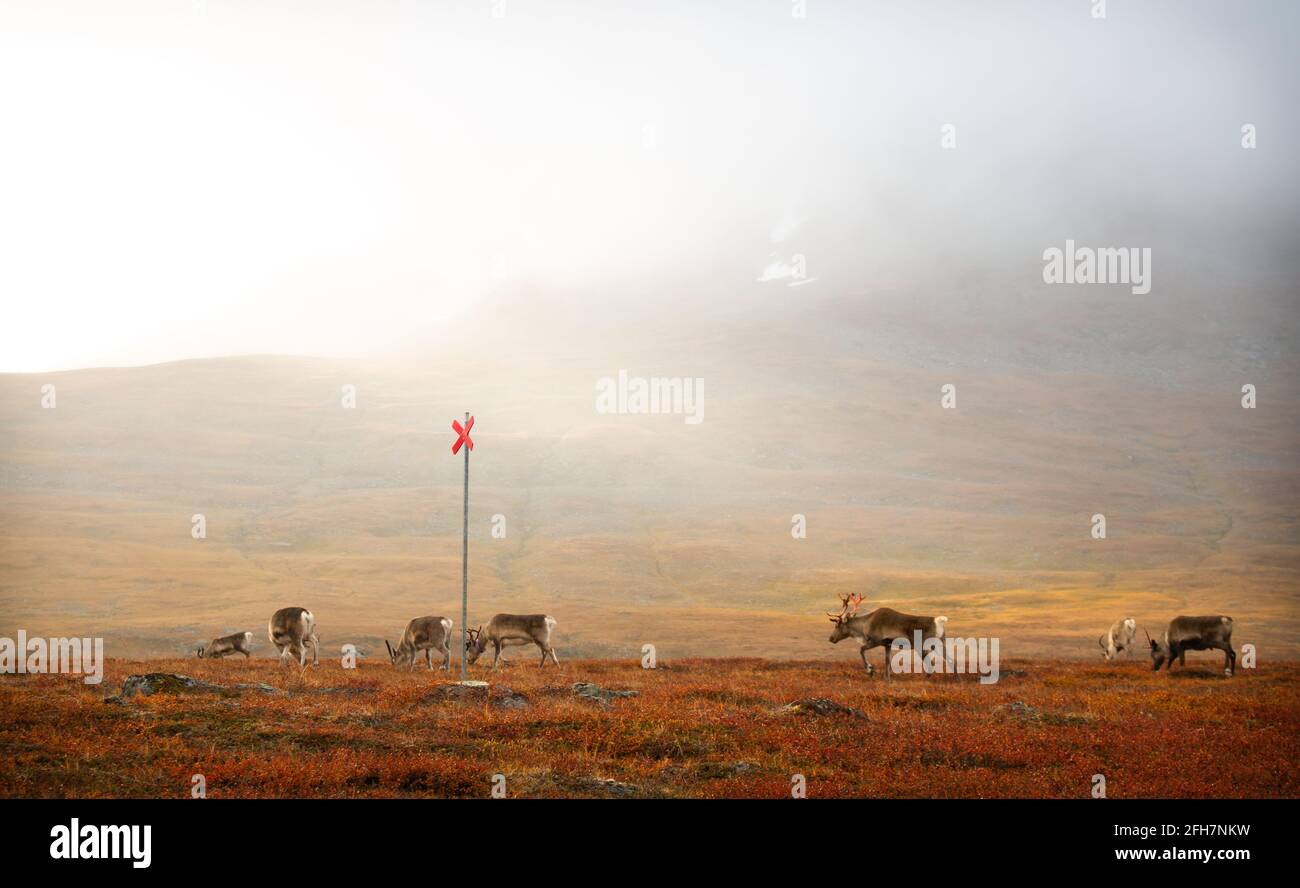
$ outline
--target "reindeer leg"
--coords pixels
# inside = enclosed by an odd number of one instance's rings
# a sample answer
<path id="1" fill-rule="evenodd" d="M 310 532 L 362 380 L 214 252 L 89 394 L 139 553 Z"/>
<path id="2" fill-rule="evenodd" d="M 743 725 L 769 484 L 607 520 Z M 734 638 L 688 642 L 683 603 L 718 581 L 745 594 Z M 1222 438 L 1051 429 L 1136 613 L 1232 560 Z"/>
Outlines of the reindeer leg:
<path id="1" fill-rule="evenodd" d="M 553 647 L 551 647 L 548 649 L 552 659 L 554 663 L 558 668 L 560 664 L 559 663 Z"/>
<path id="2" fill-rule="evenodd" d="M 1179 663 L 1180 667 L 1185 667 L 1185 650 L 1179 649 Z"/>
<path id="3" fill-rule="evenodd" d="M 867 658 L 867 652 L 873 645 L 869 642 L 864 642 L 860 649 L 860 656 L 865 667 L 869 675 L 873 674 L 874 670 Z"/>
<path id="4" fill-rule="evenodd" d="M 444 661 L 441 669 L 449 672 L 451 660 L 451 652 L 450 643 L 446 642 L 443 649 L 444 655 Z"/>
<path id="5" fill-rule="evenodd" d="M 493 640 L 494 652 L 494 657 L 492 667 L 495 670 L 501 655 L 501 642 Z"/>
<path id="6" fill-rule="evenodd" d="M 544 668 L 547 656 L 546 648 L 542 647 L 539 645 L 540 650 L 541 648 L 541 655 L 540 668 Z"/>
<path id="7" fill-rule="evenodd" d="M 1235 652 L 1231 646 L 1230 642 L 1225 642 L 1224 648 L 1225 654 L 1225 664 L 1224 673 L 1230 675 L 1235 675 L 1235 666 L 1236 656 Z"/>

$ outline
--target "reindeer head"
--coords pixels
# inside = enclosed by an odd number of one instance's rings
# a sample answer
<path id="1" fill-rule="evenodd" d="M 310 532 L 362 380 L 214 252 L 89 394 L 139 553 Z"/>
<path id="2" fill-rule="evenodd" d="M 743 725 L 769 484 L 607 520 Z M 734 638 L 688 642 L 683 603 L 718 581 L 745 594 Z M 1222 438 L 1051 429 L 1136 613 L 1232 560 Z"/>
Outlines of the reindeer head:
<path id="1" fill-rule="evenodd" d="M 844 593 L 839 596 L 842 604 L 841 610 L 837 613 L 827 612 L 827 616 L 836 624 L 829 641 L 835 643 L 846 638 L 850 637 L 849 621 L 856 617 L 858 608 L 864 598 L 860 593 Z"/>
<path id="2" fill-rule="evenodd" d="M 483 628 L 481 624 L 477 629 L 470 629 L 466 630 L 466 659 L 468 663 L 472 665 L 477 661 L 484 651 L 486 646 L 486 639 L 483 634 Z"/>
<path id="3" fill-rule="evenodd" d="M 1149 633 L 1144 628 L 1144 632 L 1150 645 L 1153 662 L 1153 671 L 1158 671 L 1169 657 L 1169 649 L 1166 642 L 1158 642 L 1150 637 Z"/>
<path id="4" fill-rule="evenodd" d="M 390 662 L 395 666 L 405 666 L 410 664 L 413 660 L 415 653 L 414 649 L 407 650 L 401 647 L 395 648 L 385 639 L 386 647 L 390 656 Z"/>

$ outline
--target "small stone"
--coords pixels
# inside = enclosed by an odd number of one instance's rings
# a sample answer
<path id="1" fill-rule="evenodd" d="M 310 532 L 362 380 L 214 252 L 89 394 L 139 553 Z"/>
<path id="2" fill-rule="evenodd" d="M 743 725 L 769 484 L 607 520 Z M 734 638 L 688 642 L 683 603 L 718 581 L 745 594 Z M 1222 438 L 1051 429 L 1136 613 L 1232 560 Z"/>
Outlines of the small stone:
<path id="1" fill-rule="evenodd" d="M 490 704 L 494 707 L 504 709 L 524 709 L 530 706 L 528 698 L 523 694 L 500 685 L 490 697 Z"/>
<path id="2" fill-rule="evenodd" d="M 799 714 L 833 715 L 847 715 L 859 718 L 866 719 L 866 715 L 861 711 L 825 698 L 807 698 L 792 702 L 781 708 L 783 712 Z"/>
<path id="3" fill-rule="evenodd" d="M 589 682 L 577 682 L 572 685 L 572 690 L 575 695 L 608 704 L 614 699 L 634 697 L 639 696 L 639 692 L 634 690 L 622 690 L 606 689 Z"/>

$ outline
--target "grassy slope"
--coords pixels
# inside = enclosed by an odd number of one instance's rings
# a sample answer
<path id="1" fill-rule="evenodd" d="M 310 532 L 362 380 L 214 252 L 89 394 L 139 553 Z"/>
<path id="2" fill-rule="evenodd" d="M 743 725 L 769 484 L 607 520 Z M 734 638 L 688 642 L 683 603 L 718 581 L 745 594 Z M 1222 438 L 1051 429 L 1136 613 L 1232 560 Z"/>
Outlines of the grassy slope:
<path id="1" fill-rule="evenodd" d="M 1295 410 L 1276 399 L 1257 411 L 1241 411 L 1224 372 L 1181 378 L 1175 386 L 1139 366 L 1092 378 L 1072 367 L 1027 369 L 1001 360 L 1006 350 L 935 343 L 944 363 L 900 351 L 908 336 L 885 328 L 878 340 L 828 345 L 825 363 L 780 363 L 780 352 L 741 353 L 733 344 L 692 352 L 692 361 L 630 356 L 530 359 L 544 379 L 512 367 L 486 368 L 469 384 L 432 371 L 369 368 L 310 359 L 249 358 L 0 378 L 0 634 L 103 635 L 114 656 L 179 655 L 216 634 L 251 628 L 261 644 L 268 613 L 287 603 L 312 607 L 331 650 L 348 641 L 379 650 L 413 615 L 459 615 L 460 464 L 449 456 L 446 420 L 466 402 L 480 407 L 471 514 L 474 623 L 499 610 L 554 613 L 562 652 L 585 657 L 625 656 L 652 641 L 668 656 L 827 657 L 823 617 L 841 590 L 865 591 L 872 603 L 949 616 L 952 634 L 999 635 L 1006 656 L 1095 656 L 1095 639 L 1113 619 L 1130 614 L 1154 632 L 1176 613 L 1229 613 L 1266 659 L 1298 656 Z M 592 411 L 592 379 L 629 364 L 635 373 L 686 367 L 708 379 L 706 422 L 688 428 L 679 417 L 599 416 Z M 963 384 L 957 413 L 938 410 L 937 385 L 952 377 Z M 39 388 L 48 379 L 60 386 L 57 410 L 40 410 Z M 1088 519 L 1097 510 L 1108 516 L 1108 540 L 1091 540 Z M 358 384 L 358 409 L 338 407 L 339 386 Z M 808 515 L 808 539 L 790 539 L 790 516 Z M 190 515 L 207 515 L 208 539 L 190 539 Z M 497 512 L 508 518 L 508 538 L 492 540 L 490 519 Z M 745 632 L 727 629 L 739 609 L 747 615 Z M 796 355 L 822 343 L 794 343 Z"/>

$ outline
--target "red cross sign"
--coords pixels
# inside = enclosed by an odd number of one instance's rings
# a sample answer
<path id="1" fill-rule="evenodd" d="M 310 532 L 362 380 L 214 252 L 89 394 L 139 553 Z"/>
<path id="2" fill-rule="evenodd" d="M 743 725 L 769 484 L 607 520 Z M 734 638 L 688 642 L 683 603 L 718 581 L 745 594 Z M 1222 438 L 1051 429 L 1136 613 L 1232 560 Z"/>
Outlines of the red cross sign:
<path id="1" fill-rule="evenodd" d="M 467 446 L 468 450 L 472 451 L 474 447 L 474 443 L 469 434 L 474 425 L 475 419 L 471 415 L 463 428 L 460 422 L 454 420 L 451 425 L 453 430 L 457 433 L 458 437 L 452 446 L 451 451 L 453 455 L 457 454 L 463 445 Z"/>

